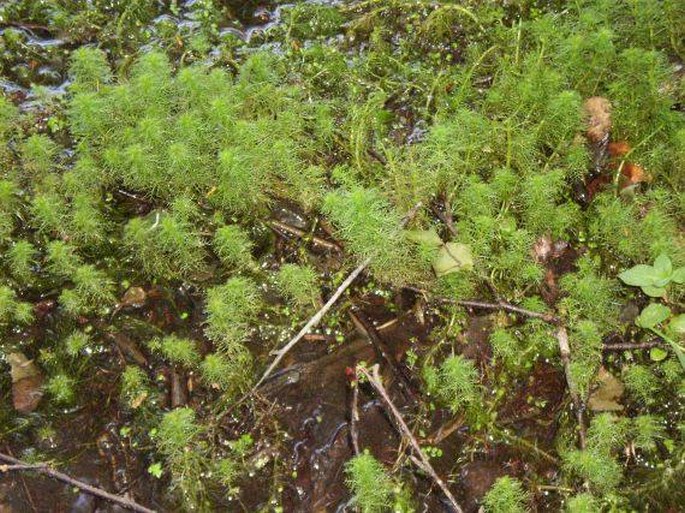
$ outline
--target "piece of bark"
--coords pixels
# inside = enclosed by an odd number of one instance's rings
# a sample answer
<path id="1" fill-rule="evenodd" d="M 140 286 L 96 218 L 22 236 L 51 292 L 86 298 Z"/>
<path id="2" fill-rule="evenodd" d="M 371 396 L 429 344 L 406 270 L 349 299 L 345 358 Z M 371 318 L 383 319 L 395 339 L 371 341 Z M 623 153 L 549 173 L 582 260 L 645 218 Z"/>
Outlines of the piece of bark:
<path id="1" fill-rule="evenodd" d="M 12 386 L 12 396 L 14 409 L 21 413 L 29 413 L 35 410 L 38 406 L 43 395 L 42 387 L 44 380 L 43 376 L 38 368 L 33 361 L 28 359 L 22 352 L 10 352 L 7 356 L 11 368 Z"/>

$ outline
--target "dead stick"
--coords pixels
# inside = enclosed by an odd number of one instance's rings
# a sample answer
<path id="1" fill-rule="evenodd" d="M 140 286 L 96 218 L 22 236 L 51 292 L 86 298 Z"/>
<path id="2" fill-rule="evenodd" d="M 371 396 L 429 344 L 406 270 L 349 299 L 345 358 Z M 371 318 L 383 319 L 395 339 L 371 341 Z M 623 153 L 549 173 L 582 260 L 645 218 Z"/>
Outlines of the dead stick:
<path id="1" fill-rule="evenodd" d="M 567 385 L 576 411 L 576 415 L 579 428 L 579 444 L 581 449 L 585 449 L 586 445 L 586 441 L 585 426 L 583 416 L 584 407 L 577 388 L 571 374 L 571 353 L 569 344 L 568 333 L 565 327 L 560 327 L 557 332 L 556 336 L 559 346 L 561 359 L 563 364 Z"/>
<path id="2" fill-rule="evenodd" d="M 315 236 L 310 236 L 304 231 L 280 221 L 274 220 L 270 220 L 268 223 L 271 228 L 275 231 L 283 231 L 302 239 L 310 238 L 312 242 L 327 249 L 340 252 L 341 248 L 336 244 Z"/>
<path id="3" fill-rule="evenodd" d="M 662 345 L 659 340 L 653 340 L 648 342 L 640 343 L 623 343 L 605 344 L 601 350 L 605 351 L 637 350 L 650 349 Z"/>
<path id="4" fill-rule="evenodd" d="M 8 470 L 29 470 L 34 471 L 76 487 L 92 495 L 102 498 L 131 510 L 143 513 L 155 513 L 155 511 L 138 504 L 124 497 L 112 494 L 83 482 L 75 479 L 44 464 L 29 464 L 5 454 L 0 453 L 0 460 L 5 462 L 11 464 L 0 468 L 1 469 L 5 468 Z"/>
<path id="5" fill-rule="evenodd" d="M 366 338 L 370 341 L 375 350 L 390 368 L 395 377 L 399 382 L 401 389 L 406 398 L 414 402 L 417 401 L 411 389 L 411 385 L 409 379 L 402 370 L 390 352 L 388 348 L 370 319 L 369 320 L 362 311 L 353 309 L 348 313 L 358 331 Z"/>
<path id="6" fill-rule="evenodd" d="M 540 319 L 551 324 L 560 324 L 560 320 L 553 314 L 537 312 L 525 309 L 501 300 L 495 303 L 491 303 L 477 300 L 459 300 L 438 296 L 433 296 L 432 299 L 436 301 L 451 304 L 455 304 L 466 307 L 490 310 L 502 310 L 520 314 L 532 318 Z M 409 286 L 405 286 L 406 289 L 421 293 L 430 298 L 431 297 L 428 291 L 415 287 Z"/>
<path id="7" fill-rule="evenodd" d="M 366 268 L 372 262 L 369 256 L 353 270 L 324 305 L 290 341 L 282 348 L 276 352 L 276 357 L 259 380 L 246 395 L 237 402 L 240 403 L 253 392 L 257 390 L 262 383 L 268 378 L 284 357 L 312 328 L 316 326 L 347 289 Z M 401 224 L 403 227 L 415 216 L 422 204 L 420 202 L 411 209 L 404 218 Z"/>
<path id="8" fill-rule="evenodd" d="M 350 410 L 350 436 L 354 453 L 357 457 L 360 453 L 358 423 L 359 419 L 358 400 L 358 395 L 359 384 L 356 379 L 350 383 L 352 394 Z"/>
<path id="9" fill-rule="evenodd" d="M 364 375 L 383 401 L 394 419 L 396 427 L 400 431 L 401 435 L 407 439 L 413 449 L 415 458 L 411 458 L 424 472 L 430 476 L 443 492 L 454 510 L 458 513 L 463 513 L 462 509 L 444 482 L 435 471 L 400 413 L 394 405 L 382 384 L 379 372 L 379 366 L 377 364 L 372 367 L 371 373 L 362 366 L 357 366 L 357 371 Z"/>
<path id="10" fill-rule="evenodd" d="M 316 326 L 330 309 L 344 293 L 347 289 L 364 270 L 372 259 L 367 258 L 353 270 L 324 305 L 290 341 L 282 348 L 276 352 L 276 356 L 273 361 L 252 389 L 254 391 L 268 378 L 284 357 L 312 328 Z"/>

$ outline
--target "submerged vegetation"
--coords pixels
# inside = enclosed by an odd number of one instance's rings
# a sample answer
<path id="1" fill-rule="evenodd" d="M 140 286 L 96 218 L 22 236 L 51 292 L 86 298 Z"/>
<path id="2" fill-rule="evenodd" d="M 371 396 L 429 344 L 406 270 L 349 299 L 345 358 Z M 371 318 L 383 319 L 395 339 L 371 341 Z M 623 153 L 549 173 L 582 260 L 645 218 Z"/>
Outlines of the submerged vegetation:
<path id="1" fill-rule="evenodd" d="M 685 449 L 685 235 L 685 78 L 685 8 L 677 0 L 629 0 L 412 2 L 392 0 L 282 5 L 259 30 L 239 30 L 244 10 L 225 2 L 76 2 L 11 0 L 0 8 L 0 349 L 4 357 L 2 442 L 35 460 L 69 460 L 45 434 L 69 424 L 97 393 L 130 457 L 140 461 L 158 509 L 288 511 L 349 506 L 365 513 L 439 507 L 404 451 L 375 441 L 386 418 L 373 415 L 373 400 L 360 409 L 358 425 L 322 435 L 325 402 L 334 401 L 346 427 L 354 414 L 338 392 L 278 409 L 290 389 L 314 380 L 317 392 L 356 380 L 349 351 L 355 329 L 374 342 L 389 387 L 427 454 L 467 511 L 510 512 L 549 509 L 573 512 L 664 510 L 682 505 Z M 361 263 L 366 271 L 323 319 L 323 327 L 300 345 L 256 397 L 252 388 L 277 352 Z M 329 484 L 304 471 L 301 454 L 318 435 L 342 458 Z M 478 462 L 498 469 L 474 487 L 464 467 Z M 20 380 L 33 379 L 31 408 L 17 400 Z M 403 329 L 390 351 L 378 342 L 395 323 Z M 345 365 L 335 374 L 315 366 L 330 353 Z M 36 34 L 62 37 L 60 44 L 34 44 Z M 22 375 L 16 361 L 31 361 L 40 371 Z M 354 384 L 360 399 L 372 396 L 362 381 Z M 62 81 L 55 84 L 49 66 L 61 66 Z M 362 350 L 352 355 L 356 363 L 371 358 Z"/>

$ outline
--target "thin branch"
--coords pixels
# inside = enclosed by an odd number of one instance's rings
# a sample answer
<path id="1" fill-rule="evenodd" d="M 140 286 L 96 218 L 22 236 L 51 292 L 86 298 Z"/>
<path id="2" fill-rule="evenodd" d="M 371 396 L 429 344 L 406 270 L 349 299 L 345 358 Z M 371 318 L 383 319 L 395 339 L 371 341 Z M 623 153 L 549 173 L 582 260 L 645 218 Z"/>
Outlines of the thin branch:
<path id="1" fill-rule="evenodd" d="M 425 295 L 431 299 L 439 302 L 458 305 L 471 308 L 490 310 L 501 310 L 519 314 L 527 317 L 540 319 L 550 324 L 559 325 L 561 322 L 559 318 L 551 314 L 538 312 L 525 309 L 509 303 L 503 300 L 493 303 L 476 300 L 457 300 L 440 296 L 431 296 L 429 292 L 420 288 L 409 286 L 405 286 L 405 288 Z"/>
<path id="2" fill-rule="evenodd" d="M 605 344 L 602 349 L 604 351 L 611 351 L 634 350 L 640 350 L 649 349 L 661 346 L 662 342 L 657 339 L 642 343 L 621 343 Z"/>
<path id="3" fill-rule="evenodd" d="M 540 319 L 551 324 L 560 324 L 560 320 L 555 316 L 551 314 L 532 311 L 513 305 L 504 301 L 501 301 L 497 303 L 491 303 L 469 300 L 457 300 L 455 303 L 465 307 L 507 311 L 520 314 L 532 318 Z"/>
<path id="4" fill-rule="evenodd" d="M 568 333 L 565 327 L 560 327 L 557 332 L 556 336 L 559 346 L 561 359 L 563 364 L 567 385 L 576 411 L 576 415 L 579 429 L 579 444 L 581 449 L 585 449 L 586 445 L 586 438 L 585 425 L 583 416 L 584 406 L 579 394 L 577 387 L 572 377 L 571 368 L 571 355 L 568 337 Z"/>
<path id="5" fill-rule="evenodd" d="M 355 280 L 366 268 L 372 259 L 367 258 L 351 272 L 348 276 L 324 305 L 286 345 L 276 352 L 276 356 L 273 361 L 252 389 L 254 391 L 267 379 L 279 364 L 283 358 L 302 338 L 306 334 L 314 327 L 318 324 L 325 315 Z"/>
<path id="6" fill-rule="evenodd" d="M 277 220 L 270 220 L 268 223 L 269 227 L 277 233 L 285 232 L 302 239 L 310 239 L 315 244 L 330 250 L 340 252 L 343 250 L 337 244 L 309 234 L 302 230 Z"/>
<path id="7" fill-rule="evenodd" d="M 382 358 L 392 371 L 399 384 L 404 396 L 413 402 L 417 401 L 411 389 L 411 385 L 409 379 L 405 374 L 397 363 L 395 359 L 390 353 L 389 349 L 370 319 L 361 311 L 350 310 L 349 315 L 358 331 L 370 341 L 378 356 Z"/>
<path id="8" fill-rule="evenodd" d="M 437 431 L 424 440 L 428 444 L 433 446 L 439 444 L 459 429 L 464 426 L 464 419 L 463 415 L 452 419 L 448 422 L 439 427 Z"/>
<path id="9" fill-rule="evenodd" d="M 268 378 L 278 365 L 286 354 L 314 327 L 320 322 L 325 315 L 355 280 L 366 268 L 371 263 L 371 257 L 367 258 L 353 270 L 324 305 L 290 341 L 282 348 L 276 352 L 276 356 L 273 361 L 259 380 L 246 395 L 237 402 L 240 403 L 252 393 L 257 390 L 262 383 Z M 416 214 L 423 204 L 419 202 L 407 214 L 402 221 L 401 226 L 404 227 Z"/>
<path id="10" fill-rule="evenodd" d="M 357 379 L 354 379 L 350 384 L 352 395 L 350 406 L 350 438 L 355 456 L 360 455 L 359 434 L 358 428 L 359 416 L 358 402 L 359 388 L 359 384 Z"/>
<path id="11" fill-rule="evenodd" d="M 112 494 L 101 489 L 75 479 L 63 473 L 51 468 L 46 464 L 30 464 L 17 459 L 5 454 L 0 453 L 0 460 L 10 465 L 0 466 L 0 470 L 30 470 L 58 480 L 80 489 L 85 492 L 117 504 L 130 510 L 145 513 L 155 513 L 155 511 L 138 504 L 130 499 L 117 495 Z"/>
<path id="12" fill-rule="evenodd" d="M 387 392 L 383 386 L 379 372 L 379 367 L 377 364 L 372 367 L 371 373 L 362 366 L 357 366 L 357 372 L 359 372 L 367 378 L 369 382 L 382 399 L 394 420 L 394 424 L 400 433 L 410 444 L 414 452 L 412 460 L 417 466 L 433 479 L 433 480 L 443 492 L 454 510 L 458 513 L 463 513 L 462 509 L 444 482 L 435 471 L 402 416 L 391 400 Z"/>

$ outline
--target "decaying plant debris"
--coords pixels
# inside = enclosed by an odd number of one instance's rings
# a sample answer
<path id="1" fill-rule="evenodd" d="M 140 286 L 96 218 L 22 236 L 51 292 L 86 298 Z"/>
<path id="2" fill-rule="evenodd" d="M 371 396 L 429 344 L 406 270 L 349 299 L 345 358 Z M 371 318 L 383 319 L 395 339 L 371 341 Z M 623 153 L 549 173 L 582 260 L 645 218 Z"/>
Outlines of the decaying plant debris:
<path id="1" fill-rule="evenodd" d="M 195 2 L 8 0 L 0 8 L 0 345 L 3 357 L 0 456 L 0 508 L 12 511 L 109 511 L 113 503 L 144 511 L 570 511 L 677 511 L 685 501 L 685 419 L 684 209 L 685 161 L 685 7 L 677 0 L 542 2 L 373 0 L 284 4 L 204 0 Z"/>

